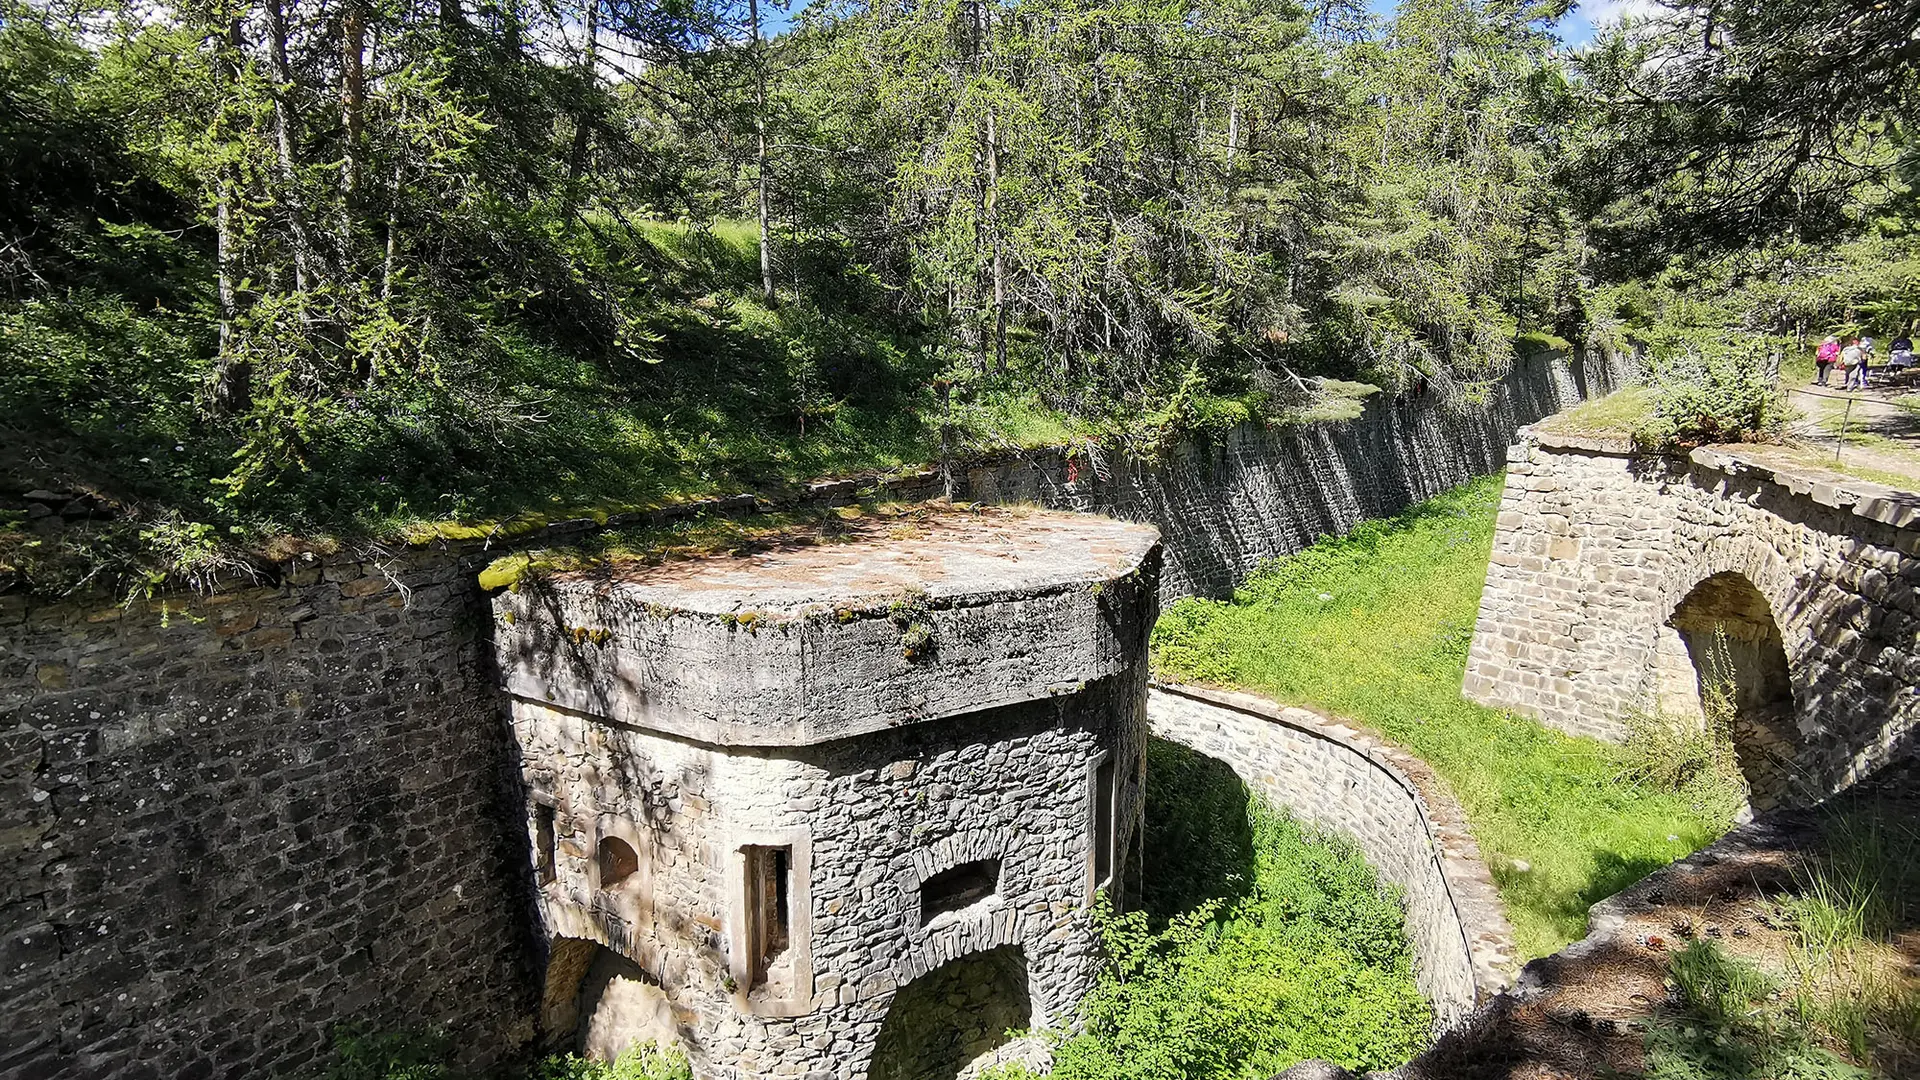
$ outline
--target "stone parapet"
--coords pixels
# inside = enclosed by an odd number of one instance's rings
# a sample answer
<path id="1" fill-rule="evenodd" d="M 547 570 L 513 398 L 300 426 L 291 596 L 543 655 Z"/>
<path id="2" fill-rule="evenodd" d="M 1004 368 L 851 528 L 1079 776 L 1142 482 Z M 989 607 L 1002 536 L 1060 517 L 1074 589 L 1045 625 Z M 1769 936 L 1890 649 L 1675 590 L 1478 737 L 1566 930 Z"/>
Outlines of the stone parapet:
<path id="1" fill-rule="evenodd" d="M 1149 694 L 1148 713 L 1154 734 L 1228 763 L 1254 791 L 1308 823 L 1352 838 L 1385 881 L 1400 890 L 1406 903 L 1408 932 L 1414 948 L 1416 983 L 1434 1007 L 1437 1029 L 1448 1028 L 1511 981 L 1516 958 L 1512 930 L 1461 807 L 1425 762 L 1376 737 L 1304 709 L 1281 706 L 1255 695 L 1162 683 Z"/>

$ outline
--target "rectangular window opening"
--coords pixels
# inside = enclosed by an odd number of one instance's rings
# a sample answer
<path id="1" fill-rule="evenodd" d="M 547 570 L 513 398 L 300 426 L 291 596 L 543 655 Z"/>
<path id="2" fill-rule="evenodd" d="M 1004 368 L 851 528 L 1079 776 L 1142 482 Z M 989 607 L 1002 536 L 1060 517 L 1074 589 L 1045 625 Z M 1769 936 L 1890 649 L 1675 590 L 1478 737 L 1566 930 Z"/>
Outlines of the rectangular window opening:
<path id="1" fill-rule="evenodd" d="M 1097 888 L 1105 886 L 1111 878 L 1113 868 L 1114 814 L 1116 767 L 1110 756 L 1097 767 L 1094 783 L 1093 804 L 1094 879 Z"/>
<path id="2" fill-rule="evenodd" d="M 787 964 L 791 930 L 791 883 L 792 849 L 788 846 L 751 846 L 744 848 L 747 928 L 746 938 L 751 970 L 749 989 L 780 981 L 779 977 Z"/>
<path id="3" fill-rule="evenodd" d="M 1001 864 L 998 858 L 961 864 L 942 871 L 927 879 L 921 886 L 921 926 L 927 926 L 939 915 L 963 910 L 997 893 Z"/>
<path id="4" fill-rule="evenodd" d="M 542 803 L 535 803 L 535 859 L 538 883 L 543 886 L 554 882 L 557 876 L 556 841 L 556 807 Z"/>

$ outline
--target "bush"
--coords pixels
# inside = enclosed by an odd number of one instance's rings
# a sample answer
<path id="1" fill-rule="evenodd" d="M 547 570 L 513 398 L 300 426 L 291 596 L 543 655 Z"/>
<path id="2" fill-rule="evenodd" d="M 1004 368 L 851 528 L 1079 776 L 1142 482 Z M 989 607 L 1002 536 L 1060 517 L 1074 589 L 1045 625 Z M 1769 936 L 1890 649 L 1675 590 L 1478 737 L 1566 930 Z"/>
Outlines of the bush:
<path id="1" fill-rule="evenodd" d="M 1778 437 L 1789 415 L 1776 368 L 1756 354 L 1738 346 L 1710 346 L 1703 349 L 1684 342 L 1663 355 L 1656 355 L 1651 367 L 1651 384 L 1656 394 L 1655 415 L 1643 437 L 1648 441 L 1688 446 L 1717 443 L 1762 441 Z"/>
<path id="2" fill-rule="evenodd" d="M 1149 905 L 1188 904 L 1183 910 L 1099 915 L 1109 965 L 1083 1007 L 1084 1032 L 1056 1047 L 1054 1080 L 1200 1080 L 1268 1076 L 1306 1058 L 1323 1058 L 1354 1069 L 1388 1068 L 1402 1063 L 1425 1046 L 1432 1014 L 1415 987 L 1401 904 L 1348 841 L 1311 830 L 1249 793 L 1228 768 L 1184 748 L 1157 741 L 1150 746 L 1146 851 L 1174 856 L 1156 864 L 1157 889 L 1149 893 Z M 1226 842 L 1196 853 L 1201 835 L 1217 831 Z"/>

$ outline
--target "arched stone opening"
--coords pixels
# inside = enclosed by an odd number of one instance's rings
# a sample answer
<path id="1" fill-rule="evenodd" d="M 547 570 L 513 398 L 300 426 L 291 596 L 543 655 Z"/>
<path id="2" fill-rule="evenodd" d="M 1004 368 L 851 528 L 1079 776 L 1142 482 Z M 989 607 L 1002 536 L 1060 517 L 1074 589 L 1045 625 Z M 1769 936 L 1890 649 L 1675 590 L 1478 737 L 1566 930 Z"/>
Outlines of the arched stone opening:
<path id="1" fill-rule="evenodd" d="M 997 1052 L 1010 1042 L 1007 1031 L 1032 1026 L 1035 1020 L 1024 955 L 1018 947 L 1007 946 L 959 957 L 924 975 L 898 990 L 882 1025 L 868 1074 L 868 1080 L 953 1080 L 972 1077 L 1002 1058 Z"/>
<path id="2" fill-rule="evenodd" d="M 1782 636 L 1766 597 L 1742 574 L 1724 571 L 1703 579 L 1678 603 L 1662 628 L 1656 650 L 1657 684 L 1663 713 L 1705 723 L 1710 715 L 1728 724 L 1739 764 L 1748 784 L 1750 801 L 1757 810 L 1775 805 L 1788 793 L 1790 764 L 1795 754 L 1793 688 Z"/>
<path id="3" fill-rule="evenodd" d="M 541 1044 L 551 1051 L 569 1050 L 591 1058 L 611 1061 L 630 1048 L 651 1042 L 664 1048 L 682 1046 L 670 1005 L 657 981 L 631 960 L 590 940 L 564 937 L 554 939 L 549 952 L 540 1025 Z"/>

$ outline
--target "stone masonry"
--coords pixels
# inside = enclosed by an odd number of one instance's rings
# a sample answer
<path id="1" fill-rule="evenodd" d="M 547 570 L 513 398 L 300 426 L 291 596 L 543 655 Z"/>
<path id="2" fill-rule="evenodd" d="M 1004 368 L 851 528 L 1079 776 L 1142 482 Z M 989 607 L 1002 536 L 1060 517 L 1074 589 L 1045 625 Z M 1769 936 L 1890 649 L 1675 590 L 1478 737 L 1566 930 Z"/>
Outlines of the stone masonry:
<path id="1" fill-rule="evenodd" d="M 919 1076 L 932 1065 L 898 1055 L 951 1055 L 1010 1026 L 1067 1024 L 1096 974 L 1098 941 L 1089 916 L 1095 891 L 1122 881 L 1143 803 L 1146 636 L 1153 622 L 1159 549 L 1154 530 L 1084 515 L 974 511 L 935 515 L 912 533 L 638 567 L 605 567 L 542 578 L 496 596 L 496 649 L 512 708 L 542 920 L 558 957 L 585 940 L 628 959 L 670 1007 L 674 1039 L 703 1078 Z M 981 1009 L 1018 1022 L 961 1036 L 926 1030 L 892 1042 L 890 1059 L 872 1057 L 895 1000 L 929 977 L 943 982 L 934 1002 L 980 989 Z M 548 1002 L 568 997 L 578 965 L 549 970 Z M 996 963 L 949 966 L 991 952 Z"/>
<path id="2" fill-rule="evenodd" d="M 221 582 L 210 596 L 165 596 L 126 605 L 119 597 L 0 594 L 0 881 L 0 1078 L 290 1075 L 326 1058 L 332 1031 L 355 1021 L 385 1032 L 443 1026 L 470 1065 L 513 1055 L 533 1039 L 542 1004 L 542 945 L 532 926 L 525 811 L 489 647 L 492 620 L 473 575 L 507 549 L 560 545 L 600 525 L 583 519 L 525 535 L 385 552 L 371 547 L 273 565 Z M 1491 470 L 1516 427 L 1609 387 L 1617 373 L 1600 357 L 1527 359 L 1476 403 L 1450 407 L 1431 397 L 1371 398 L 1358 420 L 1293 428 L 1253 426 L 1177 446 L 1152 463 L 1081 450 L 1039 450 L 873 480 L 835 480 L 780 497 L 731 496 L 619 517 L 609 524 L 659 523 L 694 515 L 844 504 L 862 498 L 1030 501 L 1158 524 L 1167 545 L 1161 597 L 1225 592 L 1258 563 Z M 585 968 L 612 961 L 570 945 L 559 958 Z M 651 1006 L 607 997 L 588 1004 L 635 1013 Z"/>
<path id="3" fill-rule="evenodd" d="M 1730 684 L 1740 714 L 1733 734 L 1758 805 L 1816 799 L 1846 787 L 1903 752 L 1920 712 L 1920 659 L 1915 646 L 1920 616 L 1920 496 L 1788 463 L 1767 447 L 1706 447 L 1678 460 L 1636 455 L 1624 441 L 1528 432 L 1510 452 L 1508 476 L 1465 682 L 1469 698 L 1529 714 L 1565 731 L 1620 740 L 1633 712 L 1699 714 L 1702 687 Z"/>
<path id="4" fill-rule="evenodd" d="M 438 558 L 295 563 L 279 583 L 130 605 L 0 597 L 0 937 L 0 1076 L 21 1080 L 319 1075 L 325 1067 L 334 1025 L 356 1019 L 382 1032 L 441 1025 L 460 1038 L 471 1062 L 511 1048 L 531 1035 L 530 955 L 514 915 L 526 905 L 502 821 L 504 737 L 486 675 L 477 589 L 456 563 Z"/>
<path id="5" fill-rule="evenodd" d="M 1311 824 L 1352 838 L 1384 880 L 1403 894 L 1419 989 L 1434 1007 L 1436 1031 L 1449 1028 L 1509 982 L 1514 964 L 1512 930 L 1460 806 L 1425 763 L 1375 738 L 1303 709 L 1281 706 L 1250 694 L 1162 684 L 1151 691 L 1147 708 L 1153 734 L 1228 763 L 1251 789 Z"/>

